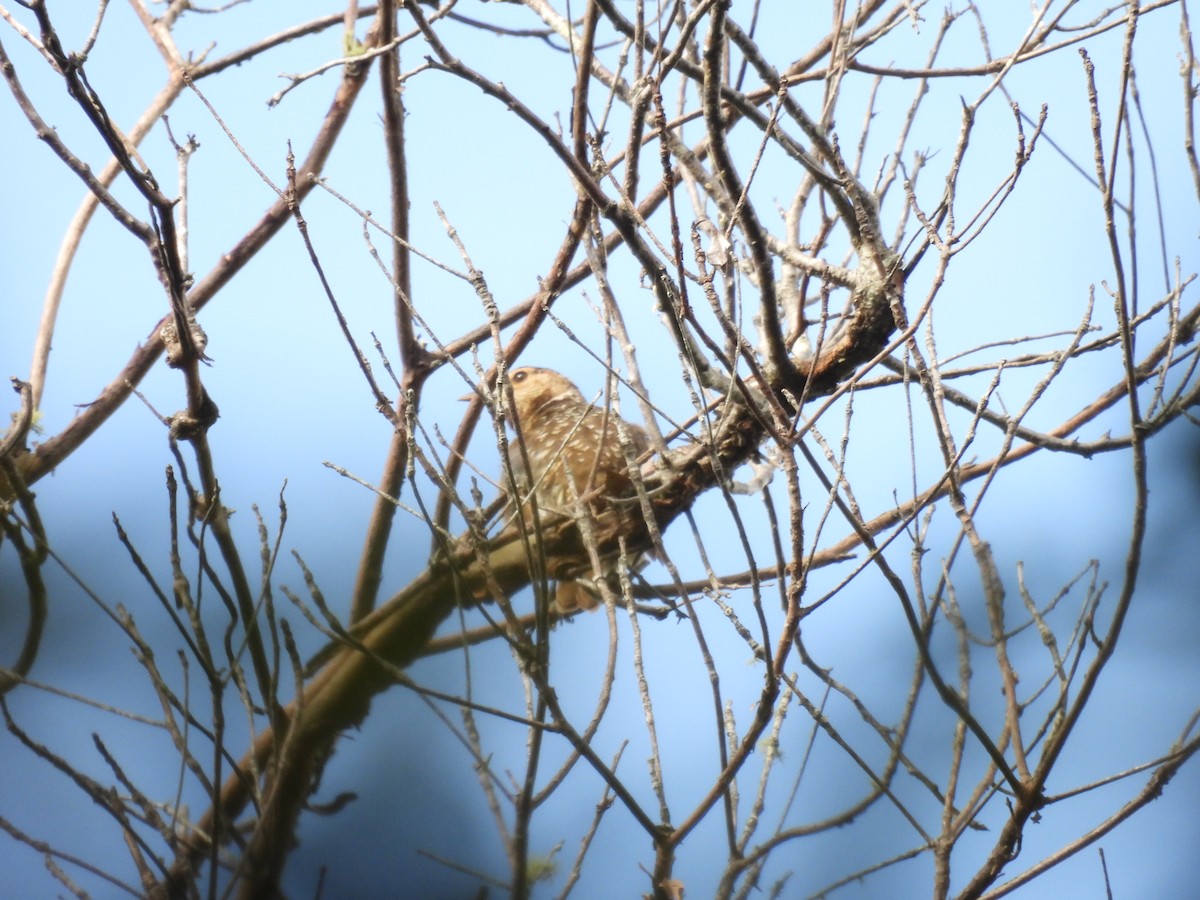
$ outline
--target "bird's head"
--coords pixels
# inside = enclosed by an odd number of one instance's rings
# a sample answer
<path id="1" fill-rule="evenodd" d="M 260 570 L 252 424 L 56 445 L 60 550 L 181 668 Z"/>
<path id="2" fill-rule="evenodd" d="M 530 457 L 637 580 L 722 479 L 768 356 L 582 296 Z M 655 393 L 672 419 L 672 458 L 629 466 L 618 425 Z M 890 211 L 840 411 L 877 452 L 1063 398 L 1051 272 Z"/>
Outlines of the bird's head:
<path id="1" fill-rule="evenodd" d="M 527 423 L 533 422 L 546 407 L 564 403 L 586 405 L 586 401 L 582 394 L 571 381 L 561 374 L 552 370 L 538 367 L 522 367 L 510 371 L 509 377 L 518 420 Z"/>

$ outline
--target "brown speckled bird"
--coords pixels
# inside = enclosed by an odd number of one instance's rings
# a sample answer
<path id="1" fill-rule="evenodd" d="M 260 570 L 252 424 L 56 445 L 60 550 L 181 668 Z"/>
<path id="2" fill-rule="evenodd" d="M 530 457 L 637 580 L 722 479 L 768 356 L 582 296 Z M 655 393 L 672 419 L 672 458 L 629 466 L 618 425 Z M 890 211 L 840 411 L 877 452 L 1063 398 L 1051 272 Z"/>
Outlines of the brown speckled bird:
<path id="1" fill-rule="evenodd" d="M 534 505 L 528 499 L 531 488 L 537 509 L 536 524 L 548 529 L 566 516 L 577 521 L 585 510 L 590 531 L 598 543 L 644 527 L 618 432 L 617 415 L 589 403 L 571 381 L 553 370 L 524 366 L 509 372 L 519 439 L 510 443 L 509 458 L 521 495 L 522 515 L 527 528 L 535 528 Z M 548 574 L 557 580 L 555 603 L 561 612 L 597 607 L 598 597 L 578 583 L 577 578 L 590 578 L 594 572 L 581 532 L 576 530 L 564 549 L 558 549 L 547 561 Z M 649 448 L 649 439 L 639 426 L 621 422 L 637 456 Z"/>

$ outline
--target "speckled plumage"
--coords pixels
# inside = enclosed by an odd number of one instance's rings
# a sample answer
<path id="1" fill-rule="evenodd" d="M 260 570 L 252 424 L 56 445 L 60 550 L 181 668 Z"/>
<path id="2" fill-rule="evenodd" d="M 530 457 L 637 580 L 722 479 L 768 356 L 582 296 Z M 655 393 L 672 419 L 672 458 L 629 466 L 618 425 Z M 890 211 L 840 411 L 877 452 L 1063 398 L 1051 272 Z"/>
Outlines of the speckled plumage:
<path id="1" fill-rule="evenodd" d="M 523 500 L 522 515 L 528 528 L 535 528 L 534 504 L 526 501 L 531 487 L 537 508 L 536 521 L 544 528 L 565 517 L 579 519 L 578 497 L 587 511 L 590 529 L 597 542 L 603 542 L 622 531 L 641 526 L 641 516 L 618 433 L 617 416 L 588 402 L 579 390 L 564 376 L 547 368 L 523 367 L 509 372 L 520 439 L 510 444 L 509 456 Z M 577 541 L 570 542 L 566 550 L 547 560 L 549 574 L 558 580 L 555 603 L 563 613 L 578 608 L 591 609 L 599 604 L 596 597 L 576 583 L 575 578 L 593 576 L 593 569 L 581 536 L 576 532 Z M 636 425 L 622 424 L 638 455 L 650 447 L 646 433 Z"/>

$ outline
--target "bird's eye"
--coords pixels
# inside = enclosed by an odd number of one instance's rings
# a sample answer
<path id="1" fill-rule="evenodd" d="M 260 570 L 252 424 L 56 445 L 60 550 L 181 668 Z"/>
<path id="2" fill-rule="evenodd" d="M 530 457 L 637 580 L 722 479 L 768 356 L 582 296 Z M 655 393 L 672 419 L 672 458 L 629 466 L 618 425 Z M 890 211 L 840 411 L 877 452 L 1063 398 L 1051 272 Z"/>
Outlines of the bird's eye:
<path id="1" fill-rule="evenodd" d="M 523 371 L 517 371 L 512 374 L 512 382 L 517 383 L 522 382 L 526 378 L 528 373 Z"/>

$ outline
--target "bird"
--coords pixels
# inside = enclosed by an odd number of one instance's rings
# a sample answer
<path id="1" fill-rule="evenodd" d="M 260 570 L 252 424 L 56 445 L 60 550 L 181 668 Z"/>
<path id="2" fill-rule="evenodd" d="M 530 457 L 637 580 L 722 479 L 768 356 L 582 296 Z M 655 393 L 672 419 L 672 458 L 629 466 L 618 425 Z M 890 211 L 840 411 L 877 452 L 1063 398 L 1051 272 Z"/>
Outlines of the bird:
<path id="1" fill-rule="evenodd" d="M 516 437 L 508 446 L 508 460 L 519 495 L 517 499 L 524 526 L 535 534 L 569 518 L 576 523 L 547 557 L 547 574 L 556 580 L 554 604 L 561 613 L 594 609 L 600 604 L 596 594 L 578 582 L 595 574 L 583 535 L 587 531 L 599 545 L 612 546 L 618 534 L 644 533 L 645 526 L 619 433 L 623 431 L 638 457 L 650 448 L 650 440 L 643 428 L 620 419 L 612 411 L 591 404 L 567 377 L 551 369 L 523 366 L 508 372 L 514 407 L 510 422 Z M 603 578 L 613 574 L 616 559 L 601 559 Z M 581 517 L 586 517 L 586 529 L 580 529 Z"/>

